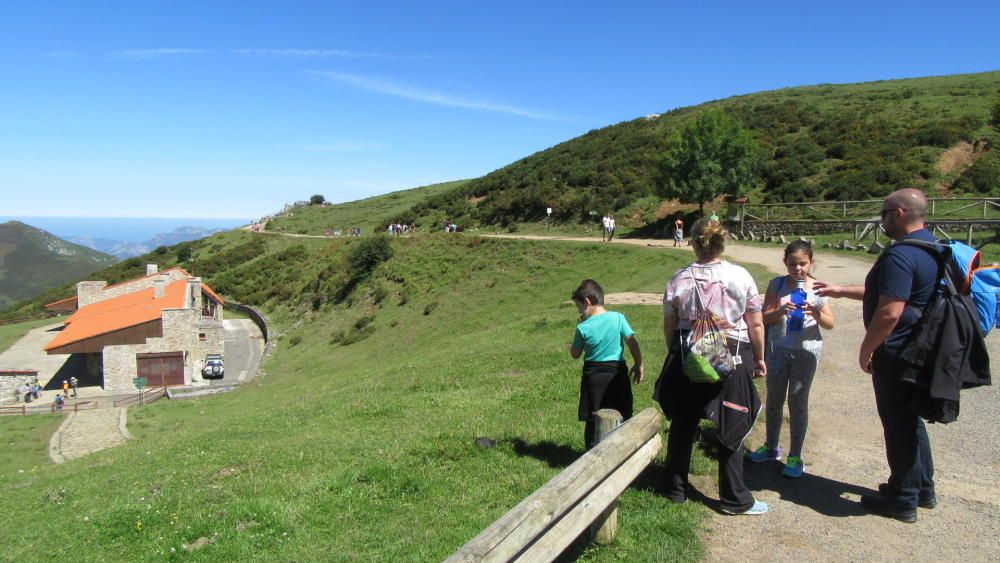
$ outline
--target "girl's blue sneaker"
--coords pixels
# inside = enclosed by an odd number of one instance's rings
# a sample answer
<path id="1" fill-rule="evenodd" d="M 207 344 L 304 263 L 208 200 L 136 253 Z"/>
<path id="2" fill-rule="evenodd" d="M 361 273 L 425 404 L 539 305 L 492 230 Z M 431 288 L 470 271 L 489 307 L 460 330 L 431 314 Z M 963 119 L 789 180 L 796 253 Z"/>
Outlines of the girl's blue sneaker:
<path id="1" fill-rule="evenodd" d="M 792 456 L 788 456 L 787 461 L 782 472 L 785 477 L 797 478 L 802 476 L 804 472 L 804 464 L 800 457 Z"/>
<path id="2" fill-rule="evenodd" d="M 774 460 L 779 461 L 781 460 L 782 452 L 780 446 L 774 449 L 769 448 L 766 444 L 747 455 L 750 461 L 757 463 Z"/>
<path id="3" fill-rule="evenodd" d="M 755 499 L 754 505 L 747 510 L 742 512 L 732 512 L 723 507 L 721 510 L 724 514 L 731 515 L 762 515 L 768 513 L 768 505 L 764 502 Z"/>

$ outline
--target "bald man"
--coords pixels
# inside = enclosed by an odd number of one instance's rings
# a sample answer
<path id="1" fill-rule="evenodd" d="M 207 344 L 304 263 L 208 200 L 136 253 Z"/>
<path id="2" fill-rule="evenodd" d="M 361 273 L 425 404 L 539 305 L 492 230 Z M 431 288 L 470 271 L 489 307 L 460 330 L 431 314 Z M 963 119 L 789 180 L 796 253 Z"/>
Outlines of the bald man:
<path id="1" fill-rule="evenodd" d="M 863 286 L 839 286 L 818 282 L 814 286 L 820 295 L 851 298 L 863 301 L 863 317 L 866 333 L 859 351 L 859 366 L 863 372 L 871 374 L 877 408 L 883 427 L 890 475 L 887 483 L 879 484 L 877 495 L 862 495 L 861 504 L 870 512 L 909 523 L 917 521 L 917 508 L 932 508 L 936 505 L 931 448 L 924 424 L 910 404 L 913 388 L 899 379 L 903 367 L 898 355 L 920 319 L 923 308 L 933 296 L 937 282 L 938 262 L 930 251 L 915 246 L 898 244 L 888 247 L 869 273 Z M 935 242 L 933 235 L 925 228 L 924 219 L 927 208 L 926 196 L 918 189 L 903 189 L 886 196 L 881 209 L 881 223 L 887 235 L 896 241 L 911 239 Z"/>

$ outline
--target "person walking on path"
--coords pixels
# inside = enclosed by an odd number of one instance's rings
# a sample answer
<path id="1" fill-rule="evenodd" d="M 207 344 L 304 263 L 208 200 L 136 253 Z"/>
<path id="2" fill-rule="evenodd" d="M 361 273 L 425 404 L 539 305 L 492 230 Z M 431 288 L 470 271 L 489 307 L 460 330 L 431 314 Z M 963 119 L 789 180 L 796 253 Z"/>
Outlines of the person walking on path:
<path id="1" fill-rule="evenodd" d="M 608 239 L 608 234 L 610 231 L 610 217 L 609 219 L 610 214 L 606 213 L 602 218 L 602 242 L 606 242 Z"/>
<path id="2" fill-rule="evenodd" d="M 62 395 L 56 395 L 54 402 L 54 409 L 56 412 L 60 412 L 63 410 L 64 400 Z"/>
<path id="3" fill-rule="evenodd" d="M 783 406 L 787 395 L 790 423 L 790 446 L 786 463 L 782 472 L 786 477 L 799 478 L 805 470 L 802 453 L 808 422 L 808 399 L 823 343 L 820 328 L 831 330 L 834 326 L 834 317 L 827 298 L 815 296 L 811 271 L 814 263 L 812 245 L 804 241 L 794 241 L 785 248 L 784 264 L 789 274 L 771 279 L 766 291 L 763 308 L 763 319 L 767 335 L 766 358 L 767 367 L 766 428 L 766 443 L 748 456 L 755 463 L 781 459 L 779 440 L 783 417 Z M 800 282 L 807 298 L 801 308 L 801 323 L 795 331 L 790 314 L 798 308 L 790 298 Z"/>
<path id="4" fill-rule="evenodd" d="M 889 247 L 867 276 L 864 285 L 844 286 L 816 282 L 814 286 L 820 295 L 838 298 L 843 297 L 861 300 L 866 333 L 859 350 L 859 366 L 863 372 L 871 374 L 877 410 L 883 427 L 889 473 L 888 482 L 878 486 L 878 495 L 862 495 L 861 505 L 870 512 L 909 523 L 917 521 L 917 508 L 933 508 L 936 504 L 931 447 L 924 423 L 910 404 L 913 389 L 899 378 L 904 363 L 897 356 L 920 320 L 922 310 L 932 297 L 937 287 L 938 260 L 928 250 L 910 245 L 897 244 Z M 925 228 L 924 219 L 927 207 L 926 196 L 920 191 L 912 188 L 895 191 L 885 198 L 881 210 L 881 223 L 887 235 L 896 241 L 912 239 L 935 243 L 933 235 Z"/>
<path id="5" fill-rule="evenodd" d="M 76 398 L 78 397 L 78 392 L 79 380 L 74 376 L 70 378 L 70 383 L 73 393 L 73 397 Z"/>
<path id="6" fill-rule="evenodd" d="M 636 384 L 641 383 L 644 377 L 644 367 L 639 343 L 623 314 L 604 309 L 604 291 L 596 281 L 587 278 L 570 296 L 578 309 L 581 321 L 576 328 L 569 355 L 575 360 L 584 355 L 578 414 L 579 420 L 585 422 L 585 445 L 588 450 L 597 443 L 596 426 L 593 414 L 600 409 L 613 409 L 619 412 L 625 421 L 632 417 L 633 396 L 629 379 L 629 371 L 624 358 L 623 342 L 627 345 L 634 361 L 631 373 Z"/>
<path id="7" fill-rule="evenodd" d="M 69 388 L 70 386 L 68 380 L 63 380 L 62 383 L 63 396 L 68 398 L 69 394 Z"/>
<path id="8" fill-rule="evenodd" d="M 663 298 L 663 329 L 668 353 L 654 393 L 666 417 L 671 420 L 667 448 L 666 473 L 667 498 L 673 503 L 683 503 L 687 497 L 688 477 L 695 432 L 702 417 L 714 420 L 718 426 L 719 491 L 721 511 L 726 514 L 765 514 L 768 509 L 766 502 L 756 501 L 743 480 L 743 441 L 752 428 L 760 409 L 760 400 L 750 377 L 764 377 L 767 372 L 764 354 L 764 330 L 761 313 L 762 305 L 755 282 L 747 270 L 721 259 L 727 233 L 720 223 L 703 218 L 694 224 L 690 233 L 696 261 L 675 273 L 667 285 Z M 694 382 L 685 373 L 684 358 L 694 353 L 687 342 L 696 322 L 709 316 L 714 319 L 726 339 L 734 368 L 729 376 L 714 383 Z"/>
<path id="9" fill-rule="evenodd" d="M 683 233 L 684 224 L 682 218 L 675 219 L 674 228 L 674 247 L 682 246 L 684 234 Z"/>
<path id="10" fill-rule="evenodd" d="M 608 226 L 607 230 L 608 234 L 607 241 L 610 242 L 612 241 L 616 228 L 616 223 L 615 219 L 612 214 L 609 213 L 608 218 Z"/>

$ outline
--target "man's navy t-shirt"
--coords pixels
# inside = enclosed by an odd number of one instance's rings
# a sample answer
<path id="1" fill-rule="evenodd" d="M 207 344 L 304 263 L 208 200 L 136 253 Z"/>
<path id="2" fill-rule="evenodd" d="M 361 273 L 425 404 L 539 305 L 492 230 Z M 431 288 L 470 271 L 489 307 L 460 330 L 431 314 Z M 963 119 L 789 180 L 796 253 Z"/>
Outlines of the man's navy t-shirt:
<path id="1" fill-rule="evenodd" d="M 937 284 L 938 262 L 926 249 L 904 244 L 895 244 L 885 250 L 876 267 L 872 268 L 865 281 L 865 291 L 863 303 L 863 318 L 866 329 L 871 322 L 881 295 L 903 300 L 907 305 L 895 328 L 885 342 L 885 351 L 891 355 L 897 355 L 912 332 L 914 326 L 919 323 L 922 311 L 934 293 Z M 927 230 L 922 228 L 907 235 L 904 239 L 916 239 L 931 242 L 936 242 L 932 234 Z"/>

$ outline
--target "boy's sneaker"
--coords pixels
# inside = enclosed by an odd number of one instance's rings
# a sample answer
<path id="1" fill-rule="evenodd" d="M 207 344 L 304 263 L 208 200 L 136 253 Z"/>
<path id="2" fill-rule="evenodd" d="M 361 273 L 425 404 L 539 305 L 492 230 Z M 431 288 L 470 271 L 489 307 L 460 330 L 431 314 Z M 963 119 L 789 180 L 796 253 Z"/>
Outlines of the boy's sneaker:
<path id="1" fill-rule="evenodd" d="M 774 449 L 770 448 L 765 444 L 748 455 L 748 459 L 753 462 L 758 463 L 774 460 L 780 461 L 782 456 L 782 451 L 780 446 Z"/>
<path id="2" fill-rule="evenodd" d="M 721 508 L 721 510 L 724 514 L 731 515 L 762 515 L 768 513 L 768 505 L 764 502 L 755 499 L 754 505 L 747 510 L 742 512 L 734 512 L 730 511 L 725 508 Z"/>
<path id="3" fill-rule="evenodd" d="M 800 457 L 794 456 L 788 456 L 787 461 L 782 472 L 782 474 L 786 477 L 796 478 L 801 477 L 804 472 L 804 464 Z"/>

